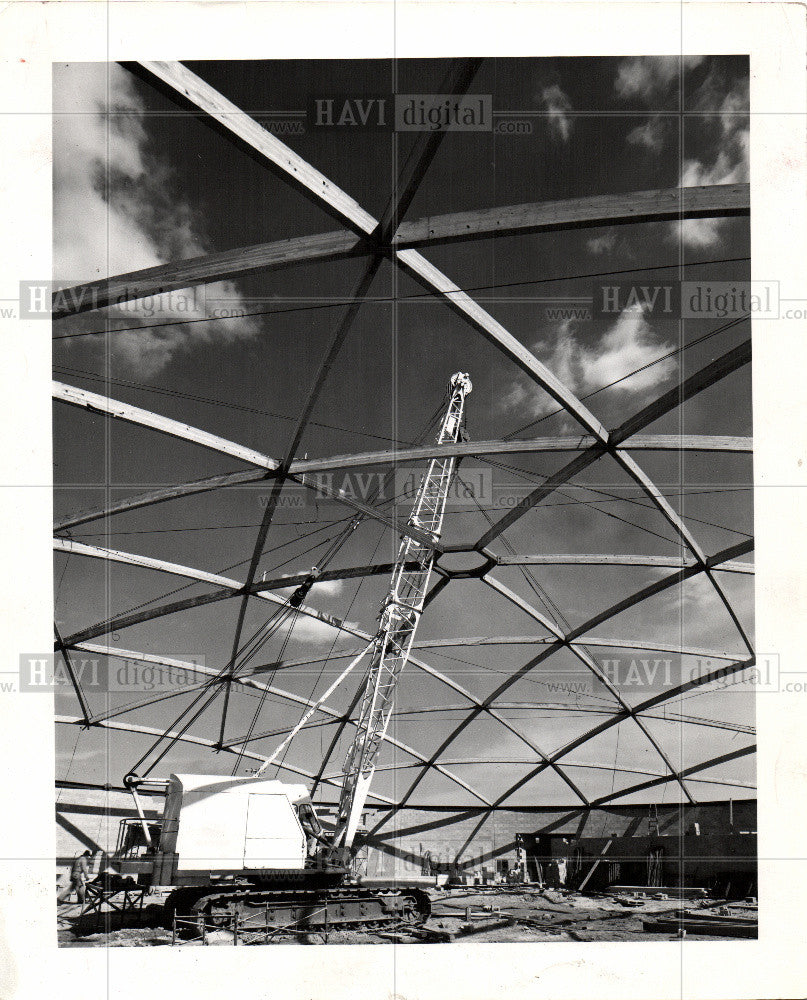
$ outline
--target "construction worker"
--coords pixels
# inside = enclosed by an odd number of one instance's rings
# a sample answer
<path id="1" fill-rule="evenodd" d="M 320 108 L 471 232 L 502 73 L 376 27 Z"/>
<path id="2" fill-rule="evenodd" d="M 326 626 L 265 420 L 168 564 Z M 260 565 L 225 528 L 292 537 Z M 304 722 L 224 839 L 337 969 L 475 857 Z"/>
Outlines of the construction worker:
<path id="1" fill-rule="evenodd" d="M 75 859 L 71 868 L 69 885 L 57 896 L 57 902 L 63 902 L 75 891 L 78 901 L 83 907 L 86 895 L 86 884 L 90 869 L 90 860 L 91 854 L 90 850 L 86 850 Z"/>
<path id="2" fill-rule="evenodd" d="M 314 857 L 317 849 L 319 843 L 327 844 L 327 840 L 323 834 L 322 829 L 315 812 L 309 803 L 301 803 L 298 808 L 298 816 L 307 840 L 307 853 L 309 857 Z"/>

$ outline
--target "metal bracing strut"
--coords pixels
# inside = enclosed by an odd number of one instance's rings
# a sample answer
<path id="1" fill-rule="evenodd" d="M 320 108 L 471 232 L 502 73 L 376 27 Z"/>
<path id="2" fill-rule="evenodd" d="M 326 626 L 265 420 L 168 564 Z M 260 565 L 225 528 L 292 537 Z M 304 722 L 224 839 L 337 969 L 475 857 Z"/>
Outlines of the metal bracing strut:
<path id="1" fill-rule="evenodd" d="M 385 736 L 391 713 L 394 693 L 398 678 L 407 661 L 424 603 L 434 559 L 434 548 L 415 538 L 404 536 L 401 541 L 388 595 L 383 605 L 361 703 L 355 737 L 348 751 L 344 767 L 344 778 L 333 841 L 335 847 L 351 848 L 371 783 L 380 746 Z M 454 457 L 435 457 L 431 462 L 419 488 L 407 525 L 427 533 L 435 543 L 441 534 L 447 497 L 456 462 Z M 440 428 L 438 444 L 454 443 L 459 440 L 466 396 L 473 390 L 468 374 L 458 372 L 449 379 L 450 400 Z"/>

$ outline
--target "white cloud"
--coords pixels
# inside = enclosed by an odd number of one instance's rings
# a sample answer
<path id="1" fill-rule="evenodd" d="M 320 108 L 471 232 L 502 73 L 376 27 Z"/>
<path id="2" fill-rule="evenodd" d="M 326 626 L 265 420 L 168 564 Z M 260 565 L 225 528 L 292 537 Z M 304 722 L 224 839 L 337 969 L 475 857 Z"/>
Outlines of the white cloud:
<path id="1" fill-rule="evenodd" d="M 636 369 L 654 362 L 673 349 L 673 345 L 660 340 L 655 334 L 647 320 L 643 309 L 638 305 L 625 308 L 612 327 L 592 349 L 581 347 L 579 352 L 582 371 L 582 383 L 580 387 L 585 393 L 609 384 Z M 646 393 L 670 378 L 676 370 L 676 362 L 672 359 L 667 359 L 630 377 L 616 387 L 619 392 L 632 395 Z"/>
<path id="2" fill-rule="evenodd" d="M 345 585 L 345 581 L 341 579 L 317 581 L 309 592 L 309 597 L 320 596 L 335 596 L 341 593 Z M 296 588 L 292 587 L 288 587 L 276 591 L 276 593 L 282 596 L 286 596 L 293 593 Z"/>
<path id="3" fill-rule="evenodd" d="M 679 56 L 662 56 L 660 57 L 641 57 L 625 59 L 620 61 L 614 86 L 617 95 L 623 99 L 640 98 L 650 103 L 679 81 Z M 684 71 L 695 68 L 702 62 L 704 57 L 698 56 L 688 56 L 683 59 Z"/>
<path id="4" fill-rule="evenodd" d="M 303 613 L 298 613 L 293 620 L 292 639 L 305 643 L 316 644 L 330 643 L 339 635 L 344 637 L 344 633 L 339 633 L 331 624 Z M 306 606 L 328 615 L 324 609 L 322 599 L 331 599 L 341 595 L 346 585 L 346 581 L 337 579 L 323 581 L 315 583 L 303 602 Z M 279 597 L 287 598 L 294 593 L 296 587 L 288 587 L 272 591 Z M 292 619 L 289 619 L 280 626 L 279 632 L 284 635 L 287 633 Z M 358 624 L 351 622 L 344 622 L 349 628 L 361 629 Z M 334 620 L 342 621 L 337 615 Z"/>
<path id="5" fill-rule="evenodd" d="M 72 112 L 54 116 L 54 280 L 69 284 L 88 281 L 209 253 L 202 218 L 177 192 L 168 165 L 149 151 L 142 104 L 126 71 L 113 64 L 73 64 L 55 68 L 55 89 L 59 106 Z M 166 365 L 176 352 L 195 343 L 216 340 L 220 342 L 256 335 L 258 324 L 248 318 L 224 322 L 201 322 L 186 326 L 181 323 L 188 319 L 203 320 L 211 315 L 204 301 L 216 297 L 229 298 L 229 308 L 244 307 L 237 287 L 229 281 L 207 286 L 204 294 L 173 292 L 111 310 L 111 315 L 138 323 L 148 320 L 158 322 L 177 320 L 177 324 L 158 329 L 118 334 L 114 341 L 115 355 L 143 374 L 152 374 Z"/>
<path id="6" fill-rule="evenodd" d="M 612 229 L 608 229 L 605 233 L 587 240 L 587 248 L 592 254 L 599 255 L 613 251 L 617 241 L 616 232 Z"/>
<path id="7" fill-rule="evenodd" d="M 543 89 L 541 99 L 548 113 L 549 128 L 551 133 L 567 142 L 570 136 L 572 128 L 572 121 L 568 114 L 572 107 L 571 101 L 562 89 L 557 84 Z"/>
<path id="8" fill-rule="evenodd" d="M 343 591 L 345 584 L 344 580 L 336 579 L 334 580 L 320 581 L 315 584 L 314 592 L 319 595 L 335 596 L 339 594 Z"/>
<path id="9" fill-rule="evenodd" d="M 680 183 L 682 187 L 705 186 L 748 182 L 749 175 L 748 80 L 738 83 L 726 92 L 721 92 L 721 82 L 711 73 L 697 93 L 695 109 L 713 113 L 711 118 L 705 119 L 713 133 L 713 155 L 705 160 L 687 158 L 682 165 Z M 724 219 L 694 219 L 671 224 L 669 232 L 674 241 L 681 240 L 685 246 L 700 248 L 713 246 L 719 242 Z"/>
<path id="10" fill-rule="evenodd" d="M 302 643 L 314 645 L 331 645 L 334 641 L 349 642 L 356 642 L 355 637 L 344 631 L 339 630 L 326 622 L 302 613 L 297 615 L 291 638 Z M 361 624 L 335 617 L 333 621 L 337 621 L 346 628 L 362 632 Z M 283 633 L 287 632 L 288 626 L 284 625 L 280 628 Z"/>
<path id="11" fill-rule="evenodd" d="M 627 135 L 626 140 L 628 144 L 641 146 L 650 152 L 657 153 L 664 148 L 666 130 L 661 116 L 655 116 L 642 125 L 636 127 Z"/>
<path id="12" fill-rule="evenodd" d="M 305 643 L 315 644 L 330 643 L 339 635 L 344 634 L 338 632 L 335 628 L 320 620 L 300 613 L 296 619 L 292 633 L 292 638 Z"/>
<path id="13" fill-rule="evenodd" d="M 572 332 L 573 320 L 563 320 L 558 326 L 553 345 L 544 340 L 534 344 L 532 350 L 547 368 L 570 388 L 575 388 L 577 377 L 573 364 L 576 353 L 576 341 Z M 536 386 L 535 382 L 520 374 L 510 385 L 501 398 L 500 408 L 506 412 L 525 413 L 537 418 L 557 410 L 556 402 Z"/>
<path id="14" fill-rule="evenodd" d="M 580 397 L 622 378 L 636 369 L 651 365 L 614 386 L 613 391 L 627 397 L 646 395 L 672 377 L 677 367 L 674 359 L 657 360 L 673 349 L 673 345 L 659 338 L 648 321 L 643 308 L 637 305 L 626 308 L 595 345 L 587 346 L 577 338 L 574 320 L 563 320 L 552 335 L 534 344 L 533 352 L 565 385 Z M 502 410 L 519 412 L 538 418 L 557 409 L 557 404 L 525 376 L 521 376 L 508 387 L 502 399 Z"/>

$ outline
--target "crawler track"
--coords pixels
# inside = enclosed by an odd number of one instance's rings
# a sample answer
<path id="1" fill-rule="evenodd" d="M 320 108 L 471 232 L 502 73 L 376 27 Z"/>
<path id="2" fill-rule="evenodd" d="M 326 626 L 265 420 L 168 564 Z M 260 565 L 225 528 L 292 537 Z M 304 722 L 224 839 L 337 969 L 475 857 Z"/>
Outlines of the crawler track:
<path id="1" fill-rule="evenodd" d="M 239 931 L 277 934 L 344 929 L 369 930 L 399 924 L 421 925 L 432 911 L 428 895 L 418 888 L 370 887 L 355 886 L 334 888 L 269 890 L 256 888 L 216 892 L 202 891 L 192 895 L 186 891 L 177 893 L 167 902 L 168 915 L 184 913 L 196 916 L 199 927 L 233 928 L 237 924 Z"/>

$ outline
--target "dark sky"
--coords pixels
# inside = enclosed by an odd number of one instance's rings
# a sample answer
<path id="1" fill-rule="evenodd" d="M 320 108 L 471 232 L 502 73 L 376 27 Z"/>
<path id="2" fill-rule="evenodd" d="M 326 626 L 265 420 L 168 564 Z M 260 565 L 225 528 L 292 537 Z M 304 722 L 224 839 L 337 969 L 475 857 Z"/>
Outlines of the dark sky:
<path id="1" fill-rule="evenodd" d="M 448 132 L 415 197 L 406 219 L 519 203 L 748 179 L 748 62 L 743 56 L 676 59 L 489 59 L 482 62 L 470 92 L 491 95 L 495 122 L 528 122 L 531 134 Z M 74 283 L 210 252 L 340 228 L 326 212 L 120 66 L 54 66 L 54 269 L 57 280 Z M 362 259 L 298 266 L 208 287 L 188 304 L 189 294 L 55 323 L 55 378 L 166 415 L 277 457 L 283 453 L 326 346 L 366 265 Z M 550 312 L 586 303 L 602 273 L 636 281 L 693 280 L 740 282 L 750 276 L 748 219 L 631 225 L 481 240 L 430 249 L 424 253 L 580 396 L 606 427 L 615 426 L 687 375 L 750 336 L 747 322 L 693 344 L 724 325 L 718 318 L 689 320 L 638 310 L 584 319 Z M 466 417 L 472 439 L 501 438 L 531 423 L 523 436 L 578 433 L 578 425 L 462 320 L 385 261 L 329 375 L 298 453 L 311 457 L 387 448 L 393 441 L 416 442 L 456 369 L 468 370 L 474 383 Z M 278 136 L 376 216 L 382 212 L 417 133 L 315 127 L 305 112 L 320 95 L 371 96 L 438 92 L 448 66 L 442 61 L 193 63 L 191 69 L 260 121 L 293 130 Z M 56 517 L 150 488 L 241 468 L 237 461 L 161 435 L 59 404 L 54 411 Z M 220 491 L 78 526 L 72 538 L 243 579 L 268 491 L 265 486 Z M 583 552 L 676 555 L 681 549 L 669 525 L 610 458 L 604 458 L 506 532 L 509 543 L 521 553 Z M 709 554 L 745 539 L 753 529 L 750 456 L 636 452 L 640 465 L 654 479 Z M 211 589 L 173 576 L 57 553 L 57 620 L 64 635 L 183 587 L 179 598 Z M 600 639 L 657 641 L 742 656 L 737 630 L 709 583 L 698 578 L 640 605 L 594 632 Z M 554 676 L 584 678 L 571 655 L 558 654 L 503 695 L 511 718 L 547 751 L 598 723 L 614 702 L 602 688 L 569 695 L 548 688 Z M 424 616 L 417 639 L 425 641 L 474 636 L 540 638 L 543 628 L 478 581 L 449 586 Z M 235 626 L 237 601 L 228 601 L 121 630 L 119 647 L 224 665 Z M 259 569 L 270 574 L 308 570 L 350 511 L 286 489 Z M 534 577 L 574 626 L 664 573 L 654 569 L 540 566 Z M 574 751 L 573 779 L 592 796 L 640 779 L 610 769 L 665 770 L 650 743 L 633 724 L 622 724 Z M 750 373 L 746 367 L 647 428 L 648 433 L 751 435 Z M 424 754 L 437 747 L 469 701 L 413 666 L 402 678 L 397 704 L 403 712 L 431 705 L 441 711 L 395 718 L 395 736 Z M 536 651 L 528 642 L 420 649 L 423 660 L 482 698 Z M 321 692 L 345 660 L 322 664 L 333 643 L 334 631 L 305 619 L 291 632 L 282 657 L 314 663 L 277 671 L 273 684 L 304 697 Z M 694 763 L 751 741 L 731 729 L 658 718 L 646 724 L 676 763 Z M 447 760 L 504 759 L 514 782 L 533 759 L 524 743 L 487 717 L 480 717 L 444 753 Z M 372 632 L 388 580 L 383 576 L 313 588 L 306 602 Z M 142 738 L 116 733 L 107 756 L 102 733 L 81 735 L 82 775 L 117 780 L 145 747 Z M 744 685 L 674 703 L 658 712 L 753 724 L 753 696 Z M 519 495 L 570 460 L 568 452 L 512 457 L 492 471 L 499 497 Z M 347 567 L 394 558 L 395 536 L 377 524 L 364 523 L 331 564 Z M 172 751 L 164 767 L 228 773 L 233 760 L 190 746 Z M 477 539 L 489 523 L 480 511 L 466 507 L 449 513 L 444 534 L 449 542 Z M 753 631 L 752 576 L 720 574 L 745 629 Z M 288 729 L 303 709 L 273 696 L 263 704 L 255 732 Z M 286 761 L 314 771 L 330 729 L 316 728 L 296 742 Z M 455 763 L 452 769 L 484 794 L 501 790 L 501 767 Z M 121 717 L 141 725 L 166 726 L 186 703 L 185 695 Z M 468 793 L 437 773 L 418 786 L 421 801 L 468 801 Z M 544 774 L 514 801 L 568 802 L 569 790 Z M 253 691 L 235 695 L 228 735 L 246 732 L 257 704 Z M 396 795 L 414 775 L 399 753 L 394 771 L 380 771 L 375 789 Z M 534 604 L 537 598 L 519 569 L 498 570 L 495 578 Z M 709 777 L 752 782 L 753 758 L 743 758 Z M 59 775 L 70 760 L 75 735 L 60 728 Z M 245 636 L 267 619 L 267 604 L 252 601 Z M 737 787 L 693 784 L 704 799 L 737 794 Z M 211 711 L 191 732 L 215 738 L 218 714 Z M 267 663 L 281 655 L 282 633 L 261 653 Z M 221 307 L 261 314 L 226 320 L 213 315 Z M 75 698 L 57 697 L 57 712 L 75 713 Z M 345 748 L 340 745 L 328 771 L 338 773 Z M 269 752 L 280 738 L 255 743 L 256 752 Z M 356 682 L 331 704 L 344 709 Z M 337 640 L 337 651 L 358 648 L 350 637 Z M 473 459 L 460 473 L 492 468 Z M 676 658 L 676 679 L 694 660 Z M 650 796 L 677 797 L 671 784 Z M 597 658 L 626 654 L 603 646 Z M 625 699 L 648 696 L 626 685 Z"/>

